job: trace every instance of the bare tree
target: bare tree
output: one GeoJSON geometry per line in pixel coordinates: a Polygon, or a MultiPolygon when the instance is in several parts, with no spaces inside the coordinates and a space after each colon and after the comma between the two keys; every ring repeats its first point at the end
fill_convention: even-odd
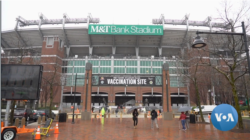
{"type": "MultiPolygon", "coordinates": [[[[50,112],[49,116],[51,117],[51,112],[53,105],[53,100],[58,90],[61,85],[61,81],[60,79],[62,75],[60,71],[61,69],[61,64],[59,62],[58,58],[55,58],[55,64],[50,64],[46,65],[48,71],[45,71],[44,75],[43,73],[43,86],[46,91],[44,92],[48,92],[49,104],[49,108],[50,112]]],[[[47,100],[46,97],[45,99],[47,100]]]]}
{"type": "MultiPolygon", "coordinates": [[[[203,60],[203,64],[207,64],[209,65],[214,69],[221,74],[222,74],[229,84],[231,88],[234,101],[233,103],[235,108],[237,111],[239,118],[238,120],[240,129],[243,129],[243,123],[242,119],[241,112],[239,105],[238,95],[237,94],[239,89],[237,89],[236,82],[239,78],[243,76],[247,71],[246,64],[246,57],[243,56],[245,50],[244,45],[243,39],[241,36],[229,35],[219,35],[215,34],[217,35],[209,35],[208,38],[208,42],[209,50],[207,49],[203,49],[203,50],[208,52],[212,55],[214,55],[218,60],[218,64],[216,65],[212,64],[208,61],[204,62],[203,60]],[[241,74],[238,73],[239,70],[243,70],[241,74]],[[243,69],[241,68],[244,67],[243,69]]],[[[243,21],[247,21],[247,23],[249,23],[249,19],[247,19],[247,16],[249,16],[250,7],[249,4],[248,5],[246,1],[243,1],[241,7],[237,10],[233,9],[233,5],[228,2],[229,1],[224,1],[222,10],[218,10],[220,17],[223,21],[227,23],[229,28],[228,28],[223,31],[230,32],[236,32],[240,26],[240,22],[243,21]]],[[[247,26],[248,28],[249,24],[247,24],[246,28],[247,26]]]]}

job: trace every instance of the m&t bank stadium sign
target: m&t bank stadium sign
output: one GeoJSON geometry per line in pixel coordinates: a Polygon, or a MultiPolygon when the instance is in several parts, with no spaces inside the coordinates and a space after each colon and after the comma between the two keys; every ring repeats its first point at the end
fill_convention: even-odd
{"type": "Polygon", "coordinates": [[[161,25],[108,25],[94,24],[90,24],[88,28],[88,34],[99,34],[122,35],[163,35],[163,26],[161,25]]]}

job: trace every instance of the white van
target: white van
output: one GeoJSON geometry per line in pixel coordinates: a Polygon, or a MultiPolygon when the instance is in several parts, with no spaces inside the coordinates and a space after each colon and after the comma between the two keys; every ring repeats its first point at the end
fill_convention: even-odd
{"type": "MultiPolygon", "coordinates": [[[[201,105],[202,112],[206,114],[208,113],[212,113],[213,109],[218,106],[216,105],[201,105]]],[[[199,107],[197,106],[194,110],[194,111],[199,113],[199,107]]]]}

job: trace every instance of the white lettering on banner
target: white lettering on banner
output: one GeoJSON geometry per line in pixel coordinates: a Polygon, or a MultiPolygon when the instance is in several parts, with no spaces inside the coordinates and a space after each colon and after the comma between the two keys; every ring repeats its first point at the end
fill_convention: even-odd
{"type": "Polygon", "coordinates": [[[108,33],[108,28],[109,30],[110,26],[95,26],[97,27],[91,26],[91,32],[95,32],[108,33]]]}

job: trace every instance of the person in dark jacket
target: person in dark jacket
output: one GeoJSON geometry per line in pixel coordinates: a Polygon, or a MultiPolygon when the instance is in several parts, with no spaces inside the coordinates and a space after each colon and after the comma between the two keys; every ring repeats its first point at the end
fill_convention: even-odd
{"type": "Polygon", "coordinates": [[[139,116],[137,109],[134,109],[133,114],[132,112],[134,124],[134,127],[135,129],[138,123],[138,114],[139,116]]]}
{"type": "Polygon", "coordinates": [[[115,111],[116,115],[117,118],[118,111],[119,113],[118,106],[115,111]]]}
{"type": "Polygon", "coordinates": [[[154,124],[153,124],[155,121],[156,128],[159,129],[157,122],[157,118],[158,116],[156,111],[154,110],[152,110],[151,113],[151,128],[153,129],[154,128],[154,124]]]}

